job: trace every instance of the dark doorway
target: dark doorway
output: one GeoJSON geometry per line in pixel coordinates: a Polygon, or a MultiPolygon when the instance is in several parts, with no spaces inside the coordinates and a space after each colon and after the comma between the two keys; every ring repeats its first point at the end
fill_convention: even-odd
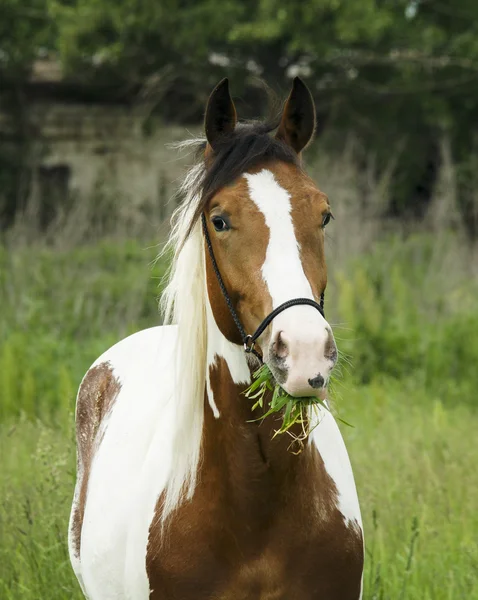
{"type": "Polygon", "coordinates": [[[60,211],[67,210],[69,202],[69,186],[71,174],[71,168],[67,165],[56,165],[52,166],[40,166],[38,172],[39,198],[39,225],[42,230],[46,230],[48,226],[52,223],[60,211]]]}

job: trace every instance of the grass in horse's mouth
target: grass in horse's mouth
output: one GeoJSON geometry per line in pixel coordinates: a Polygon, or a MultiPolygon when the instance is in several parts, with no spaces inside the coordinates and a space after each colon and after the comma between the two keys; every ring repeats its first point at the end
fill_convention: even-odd
{"type": "MultiPolygon", "coordinates": [[[[296,453],[300,453],[304,446],[304,442],[313,430],[319,424],[320,420],[317,408],[321,405],[326,411],[331,411],[323,399],[314,396],[306,397],[294,397],[287,393],[276,381],[269,367],[264,363],[258,370],[253,373],[253,381],[244,393],[246,397],[255,401],[252,407],[253,411],[264,406],[267,391],[273,392],[266,412],[253,421],[261,421],[272,414],[280,414],[282,418],[282,424],[274,433],[273,438],[280,434],[286,433],[291,436],[292,440],[290,448],[296,453]],[[292,429],[294,425],[300,425],[300,433],[297,433],[297,428],[292,429]]],[[[346,421],[336,415],[336,419],[348,426],[353,427],[346,421]]]]}
{"type": "Polygon", "coordinates": [[[314,396],[306,397],[294,397],[287,393],[276,381],[269,367],[264,363],[258,370],[253,373],[253,380],[250,386],[244,392],[247,398],[255,401],[252,407],[252,411],[264,407],[267,391],[273,392],[267,410],[257,420],[262,420],[269,416],[277,413],[281,415],[282,421],[280,428],[275,431],[273,438],[280,434],[287,433],[292,437],[292,447],[299,452],[302,450],[304,442],[318,423],[319,419],[311,419],[309,407],[315,407],[319,405],[329,410],[323,399],[314,396]],[[294,425],[300,425],[300,433],[297,433],[297,428],[292,429],[294,425]]]}

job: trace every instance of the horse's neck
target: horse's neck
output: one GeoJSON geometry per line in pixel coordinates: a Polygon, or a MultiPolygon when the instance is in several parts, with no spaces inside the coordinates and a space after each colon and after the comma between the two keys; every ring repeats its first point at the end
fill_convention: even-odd
{"type": "Polygon", "coordinates": [[[244,391],[251,380],[251,373],[242,348],[227,341],[209,318],[208,341],[208,360],[204,409],[203,454],[202,468],[206,477],[218,478],[223,483],[228,482],[228,500],[236,505],[237,510],[250,510],[251,506],[276,501],[277,495],[295,484],[299,466],[304,464],[307,452],[300,459],[289,452],[290,438],[286,435],[271,439],[278,424],[272,416],[261,422],[257,421],[258,415],[251,411],[252,401],[244,396],[244,391]]]}

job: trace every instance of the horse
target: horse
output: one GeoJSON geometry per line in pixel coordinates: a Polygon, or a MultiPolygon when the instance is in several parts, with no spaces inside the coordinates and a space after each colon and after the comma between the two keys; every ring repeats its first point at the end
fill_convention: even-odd
{"type": "Polygon", "coordinates": [[[174,257],[162,300],[166,324],[135,333],[107,350],[88,370],[79,387],[76,410],[77,476],[68,535],[71,563],[85,597],[92,600],[355,600],[362,597],[364,549],[361,515],[351,465],[339,428],[327,404],[327,386],[338,355],[332,330],[324,316],[322,300],[327,281],[323,231],[332,216],[330,202],[304,170],[301,154],[315,133],[315,108],[311,93],[303,81],[297,77],[277,121],[238,122],[227,78],[218,84],[209,97],[205,114],[205,138],[189,142],[198,158],[185,177],[180,190],[182,198],[174,216],[168,245],[174,257]],[[268,366],[276,382],[291,396],[317,398],[317,405],[307,418],[315,419],[301,452],[292,450],[288,434],[277,435],[277,415],[257,420],[244,393],[261,361],[268,366]]]}

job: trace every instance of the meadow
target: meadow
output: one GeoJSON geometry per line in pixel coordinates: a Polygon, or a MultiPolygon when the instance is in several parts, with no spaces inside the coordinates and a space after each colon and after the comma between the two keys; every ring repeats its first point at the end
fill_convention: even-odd
{"type": "MultiPolygon", "coordinates": [[[[433,600],[478,599],[478,488],[476,432],[478,428],[478,280],[476,250],[465,242],[459,231],[441,230],[412,231],[385,230],[371,236],[363,232],[372,221],[361,220],[357,245],[351,248],[351,216],[341,232],[340,213],[348,212],[345,201],[338,210],[327,241],[330,280],[326,307],[342,355],[332,393],[336,411],[354,427],[342,426],[355,472],[365,527],[366,559],[363,596],[367,600],[433,600]]],[[[82,598],[68,560],[66,533],[75,475],[74,408],[76,390],[86,369],[104,349],[133,331],[161,322],[156,303],[166,262],[154,262],[157,245],[123,235],[104,237],[74,245],[45,243],[41,239],[19,243],[7,237],[0,249],[0,594],[1,600],[78,599],[82,598]]]]}

